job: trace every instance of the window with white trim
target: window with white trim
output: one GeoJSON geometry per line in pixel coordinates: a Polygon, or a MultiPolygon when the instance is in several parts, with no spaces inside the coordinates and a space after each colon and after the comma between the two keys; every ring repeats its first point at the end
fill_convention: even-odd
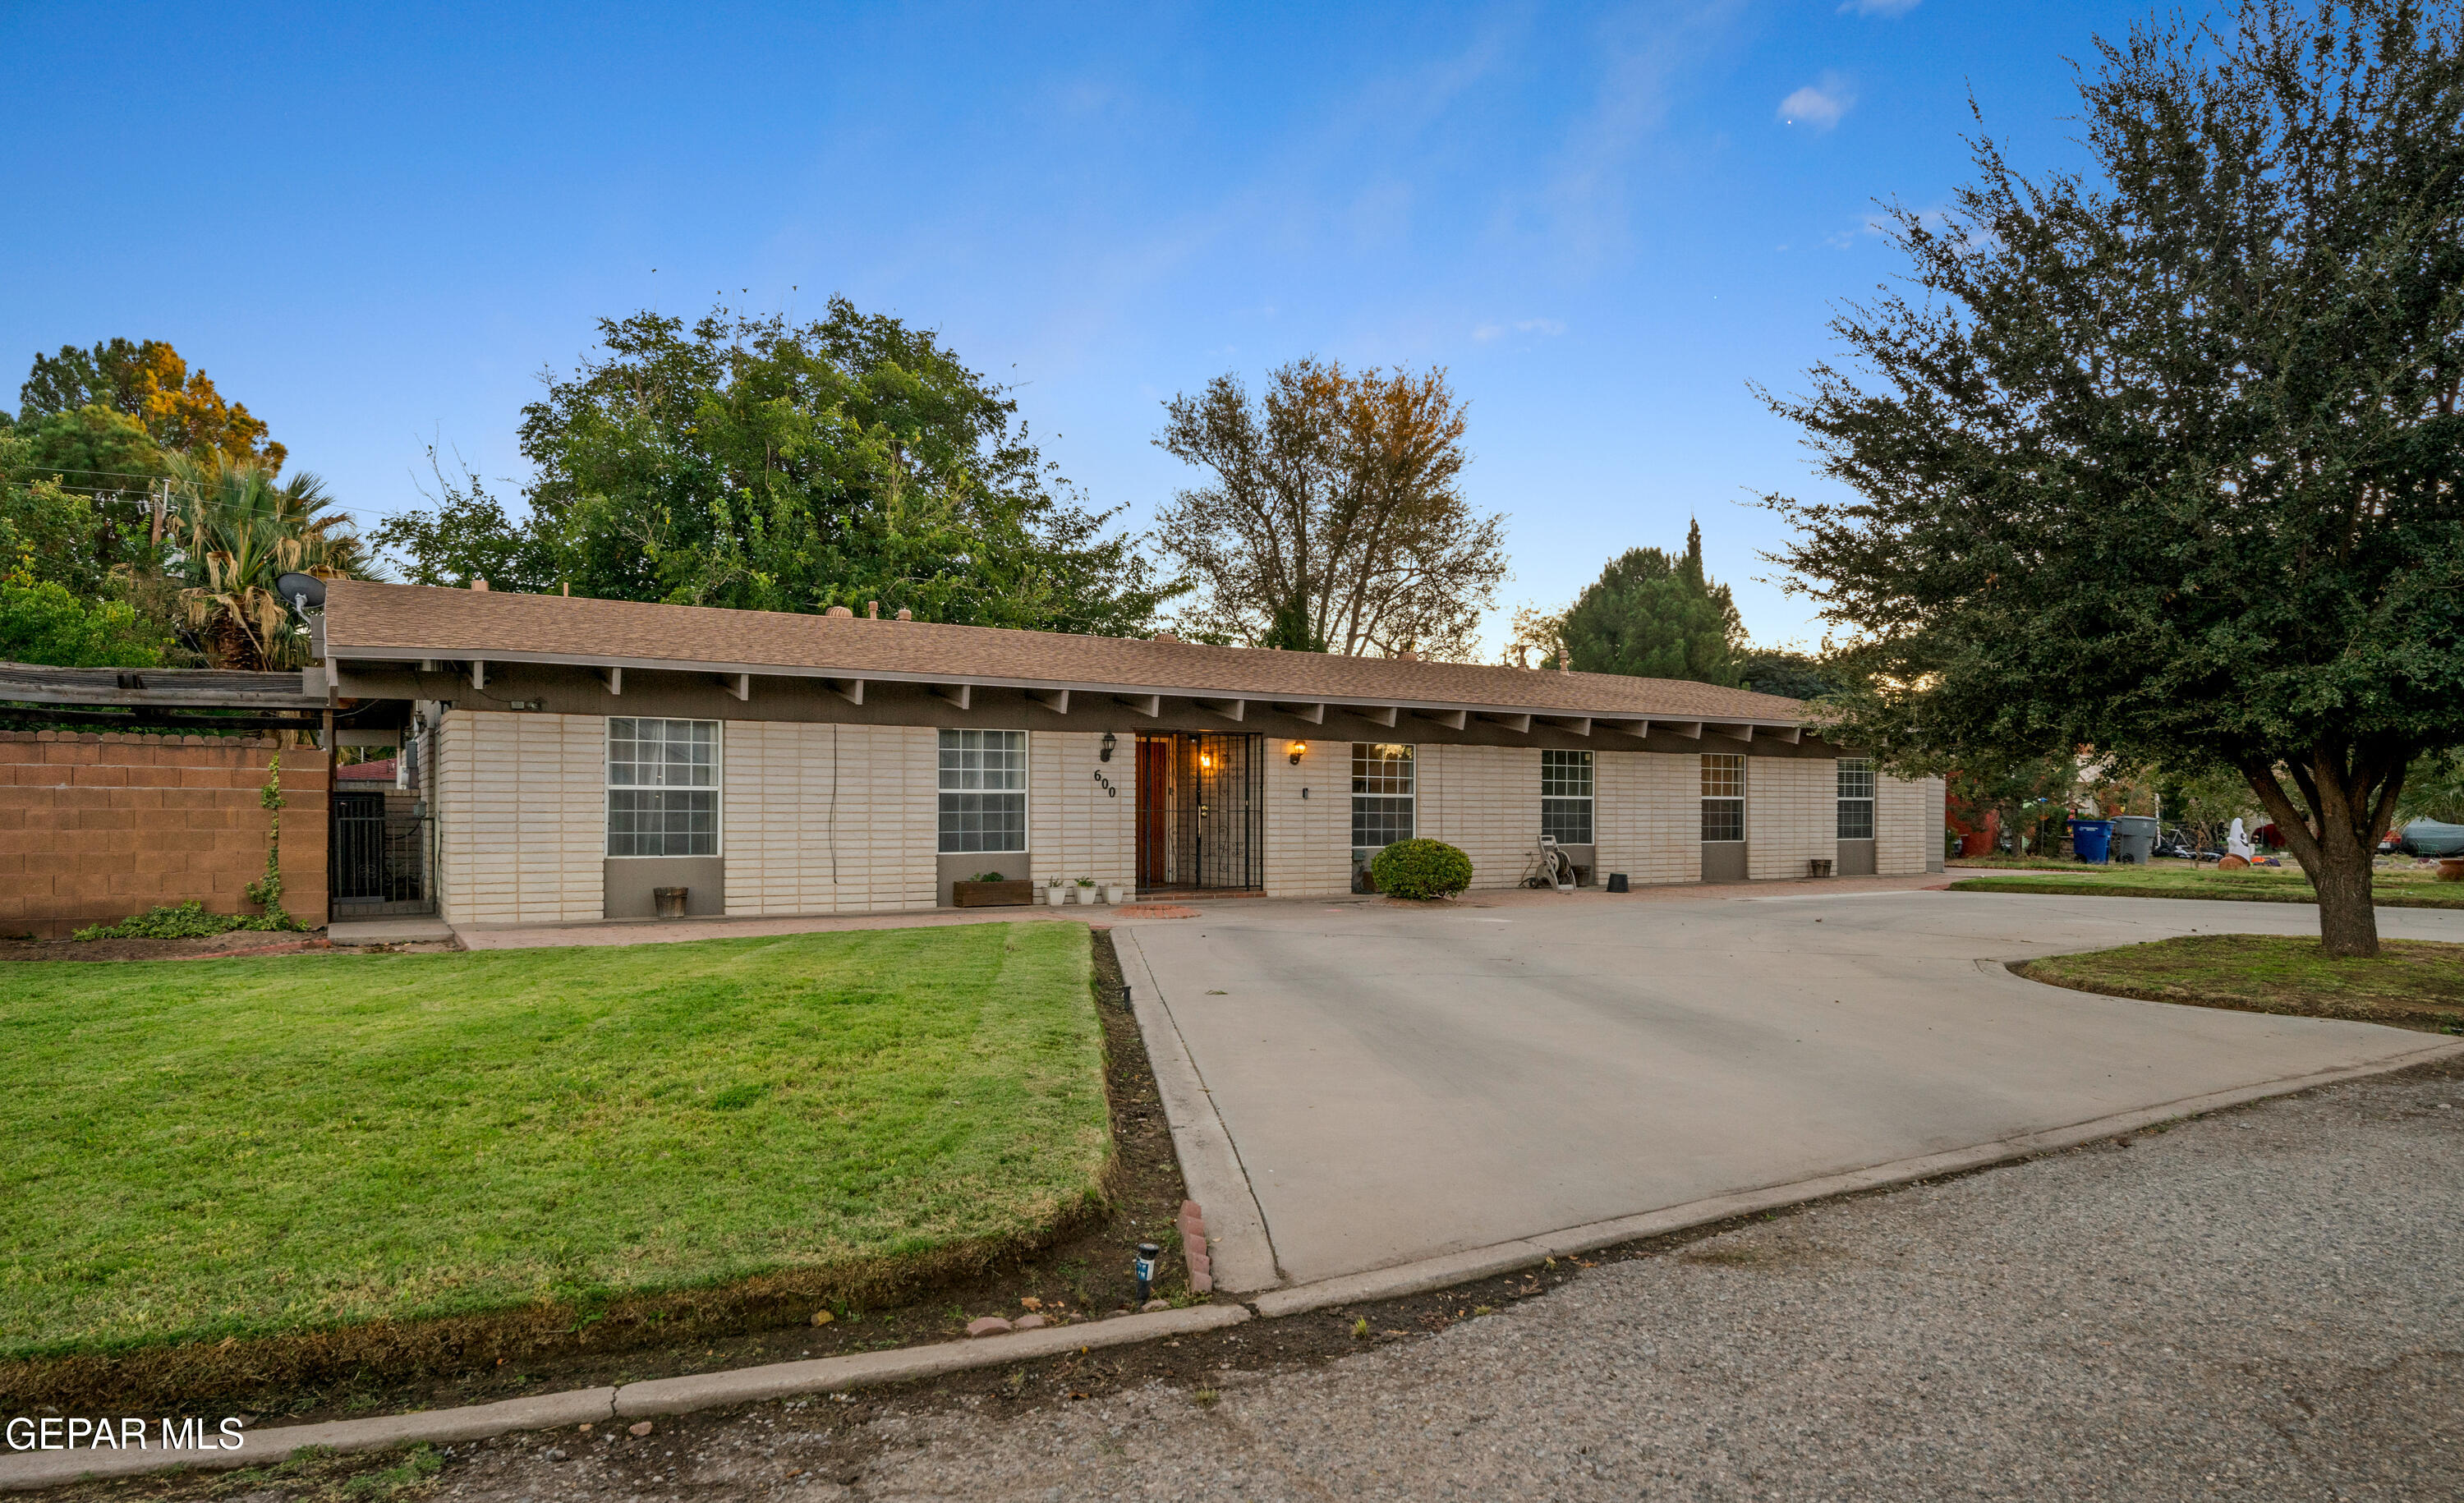
{"type": "Polygon", "coordinates": [[[1705,753],[1701,758],[1701,839],[1705,843],[1744,842],[1745,756],[1741,754],[1705,753]]]}
{"type": "Polygon", "coordinates": [[[1837,838],[1843,840],[1865,840],[1874,838],[1876,777],[1872,762],[1868,759],[1840,759],[1837,763],[1837,838]]]}
{"type": "Polygon", "coordinates": [[[1541,833],[1563,845],[1588,845],[1594,843],[1594,780],[1593,754],[1588,750],[1542,750],[1541,808],[1541,833]]]}
{"type": "Polygon", "coordinates": [[[1414,746],[1397,743],[1352,743],[1352,844],[1355,851],[1373,852],[1384,846],[1415,837],[1415,780],[1414,746]]]}
{"type": "Polygon", "coordinates": [[[1026,851],[1027,735],[1022,731],[941,729],[938,733],[938,851],[944,853],[1026,851]]]}
{"type": "Polygon", "coordinates": [[[608,856],[707,856],[719,854],[718,779],[718,723],[714,721],[610,717],[606,743],[607,846],[608,856]]]}

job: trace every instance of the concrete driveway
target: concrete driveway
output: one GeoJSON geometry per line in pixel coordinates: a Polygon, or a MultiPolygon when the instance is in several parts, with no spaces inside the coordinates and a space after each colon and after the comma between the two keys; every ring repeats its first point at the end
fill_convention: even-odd
{"type": "MultiPolygon", "coordinates": [[[[2102,998],[2016,980],[1994,961],[2205,931],[2316,933],[2308,906],[1881,891],[1826,893],[1810,885],[1743,895],[1491,895],[1427,911],[1375,902],[1222,902],[1197,919],[1125,925],[1114,932],[1134,979],[1142,968],[1204,1086],[1174,1110],[1177,1130],[1212,1107],[1264,1222],[1275,1272],[1244,1282],[1309,1283],[1773,1185],[1787,1185],[2248,1087],[2419,1055],[2440,1042],[2415,1031],[2102,998]]],[[[2382,910],[2388,936],[2464,940],[2464,913],[2382,910]]],[[[1219,1183],[1210,1227],[1234,1223],[1219,1183]]]]}

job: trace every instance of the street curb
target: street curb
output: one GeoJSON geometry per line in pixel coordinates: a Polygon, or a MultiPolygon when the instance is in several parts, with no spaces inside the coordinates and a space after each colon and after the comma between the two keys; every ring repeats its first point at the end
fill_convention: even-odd
{"type": "Polygon", "coordinates": [[[1111,935],[1175,1145],[1189,1198],[1203,1207],[1212,1277],[1217,1292],[1238,1293],[1271,1289],[1282,1282],[1263,1212],[1232,1141],[1133,933],[1116,927],[1111,935]]]}
{"type": "Polygon", "coordinates": [[[451,1444],[516,1432],[665,1415],[846,1388],[907,1381],[966,1370],[1233,1326],[1254,1318],[1242,1305],[1222,1304],[1136,1315],[965,1340],[545,1395],[480,1405],[246,1432],[244,1448],[231,1450],[61,1451],[0,1455],[0,1492],[28,1491],[89,1479],[128,1477],[177,1469],[226,1470],[277,1463],[303,1446],[352,1453],[417,1443],[451,1444]]]}
{"type": "Polygon", "coordinates": [[[2255,1101],[2412,1067],[2464,1052],[2464,1043],[2444,1043],[2389,1058],[2199,1095],[1951,1151],[1882,1163],[1844,1173],[1732,1194],[1259,1294],[1248,1300],[1261,1317],[1272,1319],[1333,1307],[1421,1293],[1564,1256],[1669,1234],[1764,1211],[2016,1161],[2124,1134],[2255,1101]]]}

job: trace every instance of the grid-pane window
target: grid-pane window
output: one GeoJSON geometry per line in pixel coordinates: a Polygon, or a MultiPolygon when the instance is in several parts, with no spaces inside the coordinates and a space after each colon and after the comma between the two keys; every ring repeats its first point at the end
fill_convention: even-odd
{"type": "Polygon", "coordinates": [[[1353,845],[1355,851],[1373,851],[1414,836],[1414,747],[1402,743],[1352,743],[1353,845]]]}
{"type": "Polygon", "coordinates": [[[1745,838],[1745,757],[1740,754],[1703,754],[1702,759],[1702,840],[1706,843],[1723,842],[1742,842],[1745,838]]]}
{"type": "Polygon", "coordinates": [[[1837,763],[1837,838],[1843,840],[1862,840],[1874,838],[1875,774],[1871,761],[1866,759],[1840,759],[1837,763]]]}
{"type": "Polygon", "coordinates": [[[1011,852],[1026,851],[1026,736],[1025,732],[943,729],[938,734],[938,850],[943,852],[1011,852]]]}
{"type": "Polygon", "coordinates": [[[1560,844],[1588,845],[1594,842],[1593,807],[1594,804],[1593,754],[1589,750],[1546,750],[1542,751],[1541,834],[1554,838],[1560,844]]]}
{"type": "Polygon", "coordinates": [[[713,721],[612,717],[608,721],[606,769],[609,856],[703,856],[718,854],[718,725],[713,721]]]}

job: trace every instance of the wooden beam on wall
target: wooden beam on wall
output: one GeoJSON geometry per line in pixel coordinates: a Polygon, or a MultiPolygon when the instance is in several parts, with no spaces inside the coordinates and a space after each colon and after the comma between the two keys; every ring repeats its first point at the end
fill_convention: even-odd
{"type": "Polygon", "coordinates": [[[1468,719],[1468,712],[1462,710],[1414,710],[1415,718],[1427,719],[1450,729],[1459,731],[1464,729],[1468,719]]]}
{"type": "Polygon", "coordinates": [[[1028,699],[1045,707],[1058,715],[1067,716],[1069,712],[1070,693],[1067,689],[1054,690],[1028,689],[1023,691],[1028,699]]]}
{"type": "Polygon", "coordinates": [[[829,691],[850,703],[861,707],[864,701],[866,681],[860,678],[845,679],[825,677],[822,681],[829,691]]]}
{"type": "Polygon", "coordinates": [[[1270,708],[1314,724],[1323,724],[1327,708],[1324,702],[1293,703],[1289,702],[1270,701],[1270,708]]]}
{"type": "Polygon", "coordinates": [[[953,704],[958,709],[965,710],[971,708],[972,684],[938,684],[931,686],[930,693],[953,704]]]}
{"type": "Polygon", "coordinates": [[[1565,717],[1545,716],[1536,718],[1543,723],[1580,736],[1589,737],[1592,731],[1593,721],[1590,717],[1565,717]]]}
{"type": "Polygon", "coordinates": [[[1246,701],[1239,698],[1225,699],[1193,698],[1192,702],[1207,712],[1237,722],[1244,721],[1246,701]]]}
{"type": "Polygon", "coordinates": [[[1349,712],[1380,726],[1392,728],[1398,723],[1398,706],[1349,706],[1349,712]]]}
{"type": "Polygon", "coordinates": [[[624,670],[620,665],[599,669],[599,674],[609,696],[621,696],[623,691],[624,670]]]}
{"type": "Polygon", "coordinates": [[[1510,714],[1482,713],[1478,718],[1485,722],[1496,724],[1517,734],[1529,734],[1534,717],[1529,714],[1510,714]]]}
{"type": "Polygon", "coordinates": [[[749,674],[722,674],[722,684],[730,695],[741,701],[749,702],[751,677],[749,674]]]}
{"type": "Polygon", "coordinates": [[[1802,736],[1802,728],[1798,726],[1790,726],[1782,728],[1764,728],[1765,733],[1790,744],[1800,744],[1802,736]]]}
{"type": "Polygon", "coordinates": [[[1668,732],[1686,739],[1699,740],[1704,734],[1705,724],[1701,720],[1689,722],[1650,722],[1668,732]]]}
{"type": "Polygon", "coordinates": [[[1112,696],[1114,702],[1130,708],[1139,714],[1151,718],[1160,717],[1161,696],[1157,695],[1116,695],[1112,696]]]}
{"type": "Polygon", "coordinates": [[[1646,738],[1654,723],[1647,719],[1622,720],[1595,718],[1591,722],[1594,726],[1639,740],[1646,738]]]}
{"type": "Polygon", "coordinates": [[[484,691],[487,679],[487,664],[484,660],[473,659],[468,664],[468,675],[474,691],[484,691]]]}
{"type": "Polygon", "coordinates": [[[1744,742],[1750,742],[1754,738],[1755,726],[1749,724],[1712,724],[1708,727],[1715,735],[1744,742]]]}

